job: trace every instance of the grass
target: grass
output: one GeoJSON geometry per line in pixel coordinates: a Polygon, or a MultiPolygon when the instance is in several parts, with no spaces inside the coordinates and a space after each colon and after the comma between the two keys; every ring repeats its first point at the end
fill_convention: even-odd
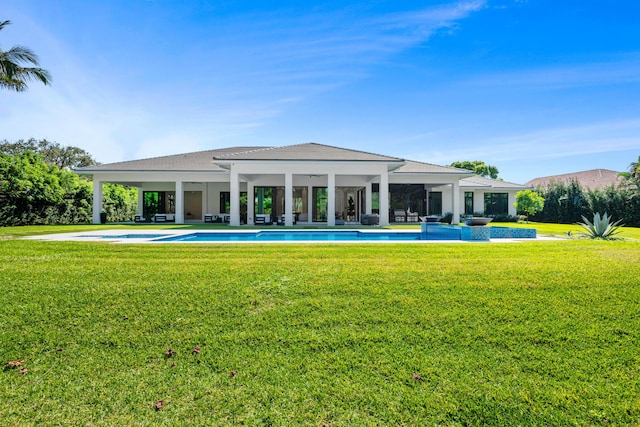
{"type": "Polygon", "coordinates": [[[97,226],[0,228],[0,363],[23,360],[22,366],[0,370],[0,425],[329,425],[634,425],[640,422],[640,247],[633,237],[613,242],[574,239],[516,244],[252,245],[116,245],[105,243],[24,241],[10,236],[93,229],[97,226]]]}

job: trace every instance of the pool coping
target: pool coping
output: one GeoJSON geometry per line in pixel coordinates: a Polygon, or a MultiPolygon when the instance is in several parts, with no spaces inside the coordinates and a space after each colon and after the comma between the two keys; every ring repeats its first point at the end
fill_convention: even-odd
{"type": "MultiPolygon", "coordinates": [[[[510,243],[550,240],[561,240],[553,237],[541,236],[534,238],[507,238],[491,239],[487,241],[461,240],[361,240],[296,240],[268,241],[213,241],[209,242],[199,241],[156,241],[152,239],[176,237],[202,232],[226,234],[230,231],[216,230],[181,230],[149,229],[132,231],[120,229],[105,229],[82,232],[61,233],[24,237],[24,239],[46,241],[67,241],[98,242],[114,244],[237,244],[364,244],[380,243],[385,244],[419,244],[442,243],[510,243]],[[125,235],[149,235],[149,237],[129,238],[117,238],[125,235]]],[[[366,233],[387,233],[391,230],[340,229],[340,231],[356,231],[366,233]]],[[[263,230],[233,230],[234,233],[252,234],[263,230]]],[[[416,230],[393,230],[394,233],[416,233],[416,230]]]]}

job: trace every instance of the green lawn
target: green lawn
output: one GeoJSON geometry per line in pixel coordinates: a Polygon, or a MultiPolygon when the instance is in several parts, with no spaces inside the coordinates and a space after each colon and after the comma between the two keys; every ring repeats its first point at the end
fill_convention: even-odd
{"type": "MultiPolygon", "coordinates": [[[[373,425],[636,425],[640,423],[640,247],[637,229],[626,229],[622,241],[594,241],[579,239],[518,243],[326,245],[122,245],[82,242],[43,242],[19,240],[14,236],[100,228],[95,226],[0,228],[0,363],[0,425],[275,425],[348,426],[373,425]],[[19,367],[5,365],[23,360],[19,367]]],[[[548,234],[566,236],[566,226],[549,226],[548,234]]]]}

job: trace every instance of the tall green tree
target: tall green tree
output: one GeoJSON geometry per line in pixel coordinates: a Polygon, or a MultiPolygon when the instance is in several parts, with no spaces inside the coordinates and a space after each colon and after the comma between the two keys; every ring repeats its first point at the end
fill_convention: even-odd
{"type": "Polygon", "coordinates": [[[629,183],[637,189],[640,189],[640,156],[638,156],[638,160],[635,162],[631,162],[628,168],[628,171],[621,174],[629,183]]]}
{"type": "Polygon", "coordinates": [[[458,161],[454,162],[449,166],[464,169],[472,171],[477,175],[484,177],[493,179],[497,179],[499,172],[497,166],[488,165],[484,162],[479,160],[473,161],[458,161]]]}
{"type": "Polygon", "coordinates": [[[531,190],[524,190],[516,193],[516,201],[514,205],[519,213],[524,213],[526,216],[528,221],[529,216],[535,215],[538,212],[543,210],[544,206],[544,198],[538,192],[531,190]]]}
{"type": "Polygon", "coordinates": [[[45,162],[51,166],[56,166],[61,169],[70,169],[90,166],[98,164],[88,152],[80,148],[72,146],[65,147],[55,142],[51,142],[45,139],[37,140],[31,138],[27,140],[19,140],[12,143],[6,140],[0,141],[0,153],[11,155],[17,155],[32,152],[40,155],[45,162]]]}
{"type": "MultiPolygon", "coordinates": [[[[48,71],[39,67],[39,61],[37,55],[29,48],[22,46],[15,46],[6,51],[0,49],[0,88],[21,92],[26,91],[28,87],[27,83],[34,80],[39,81],[46,85],[50,85],[51,77],[48,71]],[[33,64],[33,67],[28,66],[33,64]]],[[[0,31],[10,24],[10,20],[0,21],[0,31]]]]}

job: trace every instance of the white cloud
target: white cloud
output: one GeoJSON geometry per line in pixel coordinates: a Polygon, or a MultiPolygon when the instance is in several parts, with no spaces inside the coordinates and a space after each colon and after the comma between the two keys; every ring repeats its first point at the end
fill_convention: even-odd
{"type": "MultiPolygon", "coordinates": [[[[3,103],[0,107],[0,139],[46,138],[64,145],[80,146],[104,163],[134,158],[208,148],[241,140],[306,98],[364,78],[375,65],[396,53],[427,40],[438,28],[447,28],[485,6],[485,1],[463,1],[420,10],[391,14],[372,19],[351,14],[348,9],[304,15],[274,14],[267,20],[257,16],[233,17],[221,30],[222,36],[212,32],[173,57],[171,52],[147,53],[151,63],[139,62],[129,74],[120,57],[108,57],[115,49],[98,52],[81,50],[76,40],[61,39],[47,30],[45,24],[23,18],[18,36],[29,35],[23,42],[40,54],[42,65],[53,74],[52,87],[40,87],[35,82],[26,94],[3,93],[3,103]],[[161,67],[169,61],[175,61],[188,65],[188,72],[174,74],[161,67]]],[[[122,52],[124,58],[135,56],[135,52],[122,52]]],[[[108,27],[103,21],[100,28],[108,27]]]]}

